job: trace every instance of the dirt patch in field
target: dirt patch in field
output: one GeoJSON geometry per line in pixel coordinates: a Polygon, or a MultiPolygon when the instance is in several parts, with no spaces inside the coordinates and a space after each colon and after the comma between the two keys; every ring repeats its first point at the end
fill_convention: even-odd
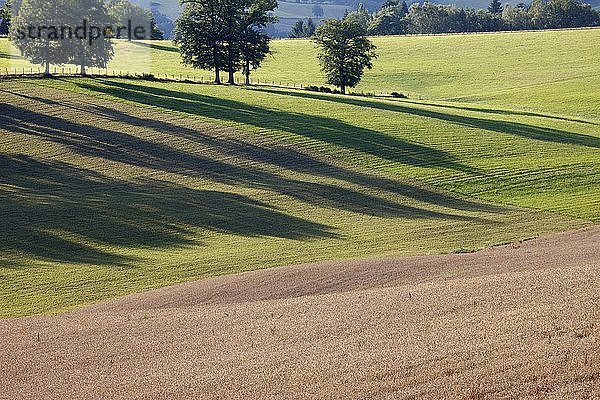
{"type": "Polygon", "coordinates": [[[131,296],[57,316],[0,320],[0,399],[130,399],[371,398],[465,398],[596,399],[600,394],[600,231],[597,227],[471,253],[312,264],[257,271],[200,281],[131,296]]]}

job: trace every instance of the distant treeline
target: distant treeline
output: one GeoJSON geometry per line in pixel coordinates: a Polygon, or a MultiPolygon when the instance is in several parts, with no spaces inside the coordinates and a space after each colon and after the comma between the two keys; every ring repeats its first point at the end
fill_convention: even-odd
{"type": "Polygon", "coordinates": [[[434,34],[445,33],[485,32],[505,30],[557,29],[564,28],[592,27],[600,25],[600,14],[589,5],[577,0],[535,0],[529,5],[522,3],[516,6],[502,5],[499,0],[493,0],[487,10],[478,10],[426,2],[422,4],[416,3],[409,7],[405,1],[393,0],[387,0],[378,11],[370,15],[363,6],[358,11],[354,13],[354,17],[362,21],[366,25],[370,35],[434,34]]]}

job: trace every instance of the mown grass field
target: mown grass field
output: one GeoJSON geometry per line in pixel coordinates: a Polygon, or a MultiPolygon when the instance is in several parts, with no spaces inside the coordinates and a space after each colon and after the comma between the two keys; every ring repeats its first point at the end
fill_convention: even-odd
{"type": "MultiPolygon", "coordinates": [[[[598,71],[585,52],[576,60],[567,48],[575,37],[594,37],[600,30],[563,32],[564,51],[556,51],[554,75],[543,75],[551,68],[544,52],[561,45],[539,41],[539,55],[512,61],[512,72],[480,58],[480,76],[487,78],[489,64],[497,66],[497,79],[481,83],[466,65],[476,61],[462,61],[466,77],[453,77],[458,92],[452,97],[442,77],[421,87],[433,100],[387,100],[319,94],[298,90],[197,85],[118,79],[13,80],[0,82],[0,213],[4,228],[0,233],[0,317],[56,312],[111,297],[213,275],[317,260],[462,251],[588,225],[600,221],[600,103],[591,84],[598,71]],[[542,72],[533,75],[534,64],[542,72]]],[[[483,35],[380,39],[402,43],[406,40],[428,41],[440,50],[444,40],[477,41],[483,35]]],[[[427,54],[412,66],[415,76],[434,65],[427,54]]],[[[550,39],[561,32],[533,33],[529,40],[550,39]]],[[[282,40],[275,45],[297,46],[300,53],[307,42],[282,40]]],[[[404,72],[389,76],[389,82],[404,82],[404,72]]],[[[514,34],[506,34],[506,49],[514,47],[514,34]]],[[[175,65],[177,52],[155,49],[170,54],[175,65]]],[[[448,55],[457,46],[446,44],[448,55]]],[[[498,41],[503,35],[484,35],[498,41]]]]}
{"type": "MultiPolygon", "coordinates": [[[[355,90],[378,93],[403,92],[416,99],[420,97],[431,100],[450,99],[503,107],[527,109],[570,115],[585,115],[600,119],[600,108],[596,100],[600,95],[600,74],[596,63],[600,56],[600,49],[596,44],[600,39],[600,29],[458,35],[394,37],[377,37],[372,40],[378,46],[379,59],[375,61],[374,69],[366,72],[363,81],[355,90]]],[[[323,85],[325,80],[319,70],[314,44],[307,40],[274,40],[272,44],[273,52],[262,68],[253,73],[253,79],[262,82],[303,85],[323,85]]],[[[194,76],[208,80],[212,79],[212,72],[195,70],[181,66],[179,53],[170,42],[143,43],[133,42],[118,42],[115,58],[109,67],[109,71],[149,72],[174,76],[194,76]]],[[[0,71],[12,68],[21,69],[31,67],[25,61],[13,58],[7,39],[0,39],[0,71]]]]}

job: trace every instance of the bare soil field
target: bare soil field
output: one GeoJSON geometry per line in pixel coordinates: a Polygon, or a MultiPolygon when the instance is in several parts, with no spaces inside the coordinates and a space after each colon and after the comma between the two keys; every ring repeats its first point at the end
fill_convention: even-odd
{"type": "Polygon", "coordinates": [[[334,399],[599,399],[600,395],[600,228],[596,227],[488,249],[475,253],[332,262],[277,268],[220,277],[129,296],[57,316],[38,316],[0,321],[0,399],[334,399]]]}

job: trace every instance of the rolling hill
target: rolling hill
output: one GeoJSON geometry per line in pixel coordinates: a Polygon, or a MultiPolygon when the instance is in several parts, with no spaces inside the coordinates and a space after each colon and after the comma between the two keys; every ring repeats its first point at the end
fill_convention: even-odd
{"type": "Polygon", "coordinates": [[[319,260],[478,249],[493,244],[586,225],[599,219],[597,170],[599,166],[596,123],[539,115],[491,114],[486,110],[448,108],[442,105],[360,99],[268,88],[256,89],[105,79],[4,82],[0,95],[5,105],[2,117],[2,209],[8,229],[3,231],[2,303],[4,316],[56,311],[84,303],[215,274],[319,260]],[[470,200],[445,190],[472,196],[470,200]],[[41,281],[49,290],[39,290],[41,281]]]}
{"type": "MultiPolygon", "coordinates": [[[[597,48],[589,44],[600,30],[376,39],[381,53],[378,69],[366,75],[363,87],[413,88],[433,100],[399,100],[336,96],[274,87],[229,87],[119,79],[74,79],[6,81],[2,83],[2,212],[9,228],[3,232],[2,286],[3,316],[52,312],[105,298],[227,272],[327,259],[479,249],[488,245],[581,226],[599,220],[600,110],[597,93],[597,48]],[[486,39],[496,50],[477,53],[486,39]],[[492,68],[483,60],[495,54],[492,68]],[[41,280],[52,290],[38,290],[41,280]]],[[[305,41],[275,41],[279,58],[268,62],[259,74],[304,82],[318,75],[311,45],[305,41]],[[307,64],[293,63],[296,73],[286,72],[279,63],[295,54],[307,64]]],[[[169,45],[118,43],[115,66],[148,54],[162,58],[166,71],[179,72],[178,55],[169,45]]],[[[3,50],[3,63],[23,63],[3,50]]]]}
{"type": "MultiPolygon", "coordinates": [[[[569,31],[550,31],[457,35],[389,37],[376,37],[372,39],[378,50],[379,58],[375,61],[374,69],[366,72],[363,80],[357,88],[357,92],[388,93],[395,91],[407,94],[413,99],[462,101],[497,108],[506,108],[567,115],[585,118],[600,118],[600,111],[597,99],[600,95],[600,75],[595,63],[600,57],[600,50],[596,44],[600,39],[600,28],[569,31]]],[[[314,46],[309,40],[276,40],[272,42],[273,54],[265,62],[263,67],[253,73],[253,82],[289,85],[323,85],[325,80],[319,69],[314,46]]],[[[108,68],[109,73],[147,73],[178,78],[194,77],[208,81],[213,78],[210,71],[198,71],[182,66],[178,52],[169,42],[117,42],[115,58],[108,68]]],[[[6,39],[0,39],[0,71],[29,72],[29,68],[36,69],[13,52],[6,39]]]]}
{"type": "MultiPolygon", "coordinates": [[[[266,85],[228,86],[166,80],[107,77],[8,78],[0,80],[0,382],[0,399],[99,397],[109,399],[315,398],[594,399],[600,390],[599,332],[600,106],[597,29],[575,31],[374,38],[381,56],[356,91],[409,93],[409,98],[334,95],[300,90],[299,85],[322,84],[312,44],[303,40],[274,41],[275,54],[254,76],[266,85]]],[[[109,70],[203,77],[179,64],[178,50],[168,43],[120,43],[109,70]]],[[[0,68],[35,68],[11,53],[8,42],[0,40],[0,68]]]]}

